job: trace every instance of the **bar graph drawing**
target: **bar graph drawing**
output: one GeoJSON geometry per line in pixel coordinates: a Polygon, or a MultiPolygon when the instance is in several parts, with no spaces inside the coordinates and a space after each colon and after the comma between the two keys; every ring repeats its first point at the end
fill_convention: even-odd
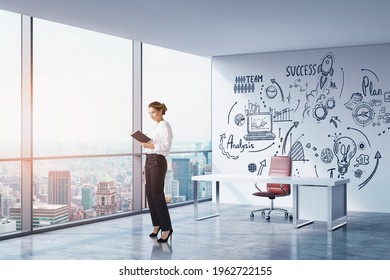
{"type": "Polygon", "coordinates": [[[271,112],[273,117],[273,121],[276,122],[283,122],[292,121],[291,116],[291,112],[294,109],[286,108],[280,111],[274,110],[276,109],[271,109],[271,112]]]}

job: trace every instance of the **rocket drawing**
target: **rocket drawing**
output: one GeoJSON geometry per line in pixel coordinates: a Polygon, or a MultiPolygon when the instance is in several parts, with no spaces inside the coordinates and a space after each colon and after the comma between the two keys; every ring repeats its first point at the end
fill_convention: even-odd
{"type": "Polygon", "coordinates": [[[334,71],[333,66],[333,57],[331,53],[328,53],[322,60],[321,64],[318,67],[318,73],[321,73],[320,82],[320,88],[322,89],[325,84],[326,83],[328,74],[331,76],[333,76],[334,71]]]}

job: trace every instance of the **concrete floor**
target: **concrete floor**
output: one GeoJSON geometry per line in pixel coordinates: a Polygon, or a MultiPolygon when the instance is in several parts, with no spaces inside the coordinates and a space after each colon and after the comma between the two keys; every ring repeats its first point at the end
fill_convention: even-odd
{"type": "MultiPolygon", "coordinates": [[[[250,211],[256,208],[255,206],[221,204],[221,216],[201,221],[193,221],[193,205],[170,209],[174,230],[171,242],[161,244],[148,236],[152,229],[149,214],[143,214],[96,223],[0,241],[0,260],[9,260],[136,260],[159,259],[186,260],[322,260],[390,260],[390,214],[353,212],[348,213],[348,226],[329,233],[324,222],[317,222],[295,230],[291,221],[285,219],[283,214],[273,213],[270,221],[266,221],[258,212],[253,220],[249,217],[250,211]]],[[[200,215],[209,213],[213,206],[210,202],[200,204],[200,215]]]]}

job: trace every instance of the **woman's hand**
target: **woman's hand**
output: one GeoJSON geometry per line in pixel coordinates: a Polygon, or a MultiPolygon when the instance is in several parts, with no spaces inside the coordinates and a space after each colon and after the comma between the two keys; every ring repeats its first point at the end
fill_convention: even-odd
{"type": "Polygon", "coordinates": [[[143,148],[154,149],[154,144],[151,142],[144,142],[146,143],[141,143],[143,147],[143,148]]]}

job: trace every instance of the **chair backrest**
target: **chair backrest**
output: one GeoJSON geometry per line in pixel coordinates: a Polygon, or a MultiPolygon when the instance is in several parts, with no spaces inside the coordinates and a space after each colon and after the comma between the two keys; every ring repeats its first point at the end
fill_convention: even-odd
{"type": "MultiPolygon", "coordinates": [[[[272,159],[271,160],[269,172],[269,176],[291,176],[292,162],[292,161],[291,157],[287,156],[274,156],[270,158],[272,159]]],[[[278,184],[272,183],[268,183],[267,186],[267,192],[271,192],[277,194],[283,195],[284,194],[289,195],[291,191],[290,184],[278,184]]]]}

